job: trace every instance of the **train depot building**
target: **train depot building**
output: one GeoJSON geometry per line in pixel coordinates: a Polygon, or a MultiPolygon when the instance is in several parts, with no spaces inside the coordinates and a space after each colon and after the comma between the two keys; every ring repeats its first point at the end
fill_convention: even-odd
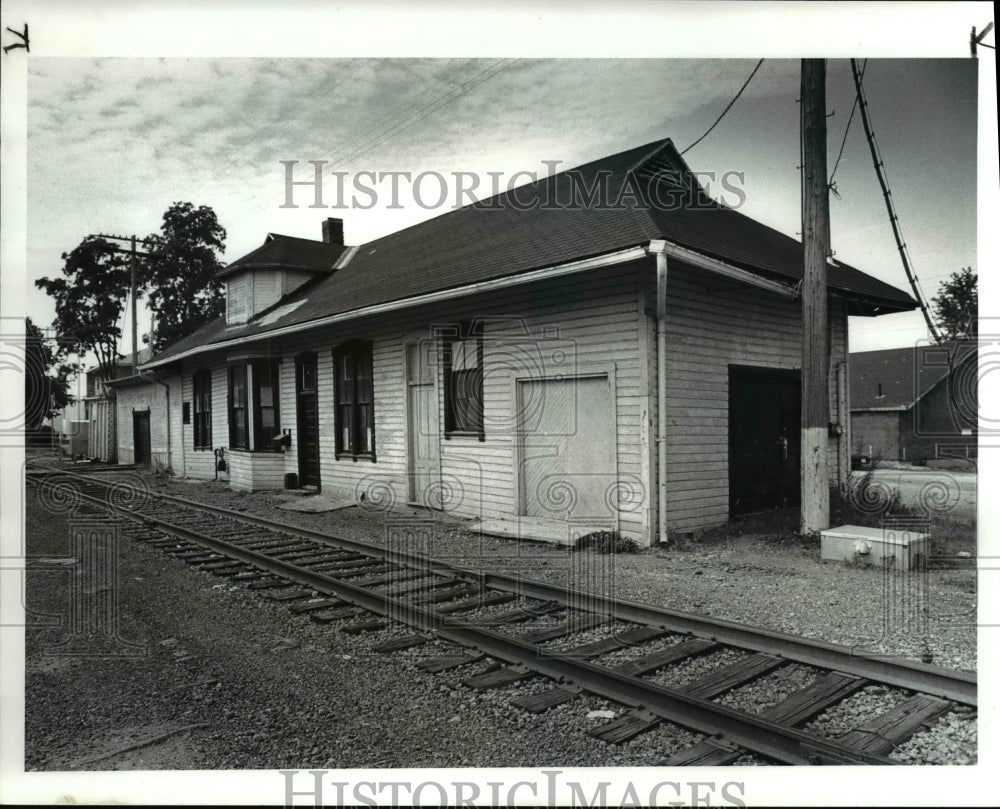
{"type": "MultiPolygon", "coordinates": [[[[442,215],[359,247],[345,246],[342,221],[327,218],[318,241],[270,234],[259,248],[225,267],[226,314],[150,359],[135,376],[116,381],[119,462],[149,463],[190,479],[222,479],[239,491],[309,488],[325,497],[385,507],[410,503],[485,522],[510,535],[573,538],[594,530],[615,530],[648,546],[670,531],[710,527],[739,514],[798,503],[799,481],[802,244],[709,198],[668,139],[623,152],[442,215]]],[[[828,466],[831,485],[846,481],[850,469],[847,316],[900,312],[918,306],[907,294],[833,258],[828,262],[830,418],[828,466]]]]}

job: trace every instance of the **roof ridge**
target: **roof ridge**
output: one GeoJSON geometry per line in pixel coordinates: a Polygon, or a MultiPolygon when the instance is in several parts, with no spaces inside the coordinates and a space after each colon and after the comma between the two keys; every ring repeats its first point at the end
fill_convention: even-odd
{"type": "MultiPolygon", "coordinates": [[[[359,252],[370,246],[375,246],[381,241],[408,233],[449,216],[476,209],[489,209],[499,207],[492,201],[508,198],[527,188],[555,181],[559,178],[572,172],[578,172],[603,164],[613,165],[615,160],[632,152],[652,147],[643,160],[657,153],[668,144],[672,147],[671,139],[667,138],[627,149],[573,166],[490,196],[444,212],[435,216],[394,231],[358,245],[359,252]]],[[[623,176],[628,175],[630,168],[617,172],[623,176]]]]}
{"type": "MultiPolygon", "coordinates": [[[[625,171],[625,175],[635,176],[658,157],[665,157],[668,164],[675,166],[682,178],[688,181],[679,183],[694,195],[698,196],[704,201],[710,203],[712,207],[719,208],[723,207],[702,188],[694,173],[674,144],[671,138],[667,137],[658,142],[657,146],[645,154],[625,171]]],[[[654,234],[661,238],[669,238],[653,216],[653,210],[658,208],[647,195],[643,195],[644,205],[637,211],[634,206],[630,210],[644,220],[646,227],[645,232],[654,234]]],[[[659,185],[664,179],[663,170],[654,172],[652,179],[659,185]]],[[[649,191],[648,187],[644,190],[649,191]]]]}
{"type": "Polygon", "coordinates": [[[326,245],[330,245],[331,248],[342,247],[344,245],[337,245],[318,239],[313,239],[299,236],[295,236],[273,232],[268,232],[265,241],[265,245],[269,239],[270,240],[284,239],[308,242],[315,244],[326,245]]]}

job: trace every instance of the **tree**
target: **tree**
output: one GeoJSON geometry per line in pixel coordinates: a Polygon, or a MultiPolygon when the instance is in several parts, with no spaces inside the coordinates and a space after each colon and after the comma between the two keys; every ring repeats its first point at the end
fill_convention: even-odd
{"type": "Polygon", "coordinates": [[[949,340],[975,339],[978,334],[978,300],[977,275],[970,266],[954,273],[940,285],[938,295],[932,299],[935,322],[943,338],[949,340]]]}
{"type": "Polygon", "coordinates": [[[224,306],[223,283],[215,276],[224,266],[218,256],[225,248],[226,230],[220,226],[213,208],[206,206],[195,207],[191,202],[176,202],[164,214],[160,234],[151,234],[143,243],[149,256],[144,262],[142,282],[148,293],[156,324],[153,339],[153,350],[158,351],[186,336],[222,314],[224,306]]]}
{"type": "MultiPolygon", "coordinates": [[[[130,270],[127,255],[105,240],[89,235],[72,252],[61,254],[64,261],[63,277],[36,279],[35,284],[55,299],[56,313],[55,327],[59,338],[56,357],[67,357],[71,351],[94,351],[103,380],[111,380],[114,376],[121,330],[117,324],[124,308],[130,285],[130,270]]],[[[79,364],[67,366],[74,371],[83,370],[79,364]]]]}
{"type": "Polygon", "coordinates": [[[49,418],[73,402],[74,398],[69,392],[69,384],[73,366],[57,363],[58,350],[47,342],[42,330],[27,316],[25,334],[25,353],[24,428],[26,433],[36,431],[44,418],[49,418]]]}

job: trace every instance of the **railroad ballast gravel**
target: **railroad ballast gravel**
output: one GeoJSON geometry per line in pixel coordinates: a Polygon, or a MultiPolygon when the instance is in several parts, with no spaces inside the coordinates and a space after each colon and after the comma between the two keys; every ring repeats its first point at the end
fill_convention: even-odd
{"type": "Polygon", "coordinates": [[[475,520],[458,520],[423,510],[405,509],[382,512],[353,507],[320,514],[277,509],[289,496],[282,492],[241,493],[232,491],[224,481],[189,482],[149,475],[143,478],[154,490],[335,535],[383,546],[393,526],[418,524],[430,532],[429,555],[459,566],[490,569],[563,586],[578,586],[577,575],[582,570],[602,570],[597,588],[609,596],[818,639],[855,648],[858,654],[897,655],[913,660],[924,659],[929,651],[936,666],[976,671],[976,572],[974,568],[959,570],[928,570],[920,585],[929,606],[927,632],[915,631],[912,625],[883,625],[886,596],[912,583],[911,578],[887,579],[880,569],[819,560],[819,544],[755,534],[728,539],[723,544],[702,546],[681,531],[671,542],[671,546],[609,556],[536,542],[522,542],[478,534],[475,520]],[[583,555],[594,555],[594,561],[580,560],[583,555]]]}
{"type": "MultiPolygon", "coordinates": [[[[261,595],[192,569],[158,551],[123,540],[127,618],[122,629],[139,632],[151,653],[133,664],[111,666],[100,660],[47,664],[29,648],[26,746],[29,769],[79,768],[97,753],[113,752],[129,734],[207,723],[167,742],[106,759],[102,766],[113,768],[433,767],[657,765],[702,737],[665,722],[624,745],[612,746],[587,735],[606,720],[586,718],[594,711],[626,712],[626,708],[586,694],[537,716],[510,705],[513,697],[552,688],[553,683],[533,675],[509,687],[476,692],[463,685],[464,679],[497,667],[490,658],[435,675],[416,668],[419,659],[464,651],[436,640],[393,654],[373,654],[375,644],[414,632],[394,623],[384,630],[352,636],[340,631],[341,622],[320,626],[261,595]]],[[[854,601],[871,605],[876,571],[820,564],[799,550],[761,565],[769,549],[757,545],[744,563],[740,551],[655,551],[613,558],[616,596],[748,622],[788,631],[792,616],[802,634],[845,642],[865,636],[891,647],[894,639],[866,633],[871,616],[851,627],[854,601]],[[825,611],[815,595],[819,592],[846,610],[825,611]]],[[[432,554],[466,566],[494,564],[536,579],[567,582],[574,566],[565,549],[480,537],[460,526],[441,524],[432,554]]],[[[354,509],[322,515],[274,510],[272,494],[239,496],[220,485],[193,486],[170,481],[165,491],[340,535],[380,542],[380,516],[354,509]]],[[[967,763],[976,761],[975,714],[949,714],[892,754],[902,761],[918,763],[967,763]]],[[[677,685],[698,677],[717,653],[689,659],[652,675],[652,680],[677,685]]],[[[974,633],[958,631],[947,648],[935,647],[936,658],[974,669],[974,633]]],[[[937,586],[953,588],[946,605],[954,616],[975,607],[962,571],[949,571],[937,586]]],[[[773,691],[751,685],[719,697],[754,713],[777,701],[773,691]]],[[[833,734],[850,724],[843,712],[857,709],[858,723],[870,715],[856,705],[813,721],[817,730],[833,734]]],[[[677,641],[672,636],[601,657],[601,663],[623,662],[677,641]]],[[[565,619],[565,613],[555,613],[507,629],[547,626],[565,619]]],[[[574,646],[608,635],[599,628],[564,640],[574,646]]],[[[505,612],[531,600],[489,607],[480,614],[505,612]]],[[[50,546],[66,541],[51,525],[50,546]]],[[[31,595],[44,600],[44,577],[31,595]]],[[[914,640],[903,637],[895,648],[910,648],[914,640]]],[[[737,763],[762,763],[747,755],[737,763]]]]}

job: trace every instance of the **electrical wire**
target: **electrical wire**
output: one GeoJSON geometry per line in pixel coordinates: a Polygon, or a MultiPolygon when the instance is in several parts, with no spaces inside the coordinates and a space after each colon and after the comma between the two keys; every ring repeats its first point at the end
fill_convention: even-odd
{"type": "Polygon", "coordinates": [[[894,206],[883,161],[868,116],[868,105],[865,95],[857,60],[851,58],[851,67],[863,123],[875,170],[882,192],[892,230],[902,262],[904,270],[925,321],[929,333],[934,341],[940,344],[942,339],[930,315],[927,299],[921,287],[919,280],[910,260],[907,246],[902,236],[899,219],[894,206]]]}
{"type": "Polygon", "coordinates": [[[680,152],[682,156],[703,140],[718,125],[742,94],[763,63],[765,59],[760,59],[755,67],[740,89],[715,121],[702,136],[680,152]]]}
{"type": "MultiPolygon", "coordinates": [[[[828,186],[839,198],[834,183],[834,179],[845,148],[846,142],[859,101],[857,94],[855,95],[853,106],[846,126],[837,157],[828,182],[828,186]]],[[[867,64],[867,58],[861,67],[860,74],[862,81],[867,64]]]]}

